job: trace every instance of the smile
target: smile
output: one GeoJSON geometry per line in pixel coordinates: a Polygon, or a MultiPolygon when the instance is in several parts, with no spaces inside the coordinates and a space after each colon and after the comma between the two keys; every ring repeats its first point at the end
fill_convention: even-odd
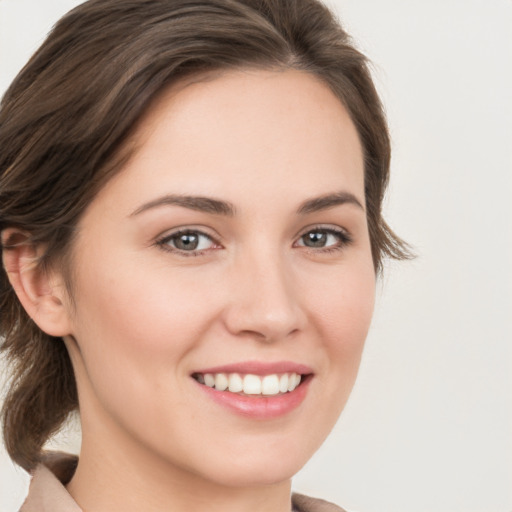
{"type": "Polygon", "coordinates": [[[210,401],[240,416],[254,420],[269,420],[287,415],[298,409],[307,396],[309,387],[314,379],[315,373],[312,368],[306,365],[288,361],[274,362],[252,361],[247,361],[201,369],[191,372],[191,377],[205,397],[210,401]]]}
{"type": "Polygon", "coordinates": [[[274,396],[291,392],[295,390],[300,383],[302,378],[301,374],[293,372],[288,373],[263,375],[232,373],[199,373],[193,374],[193,378],[201,384],[219,391],[226,391],[238,394],[256,396],[274,396]]]}

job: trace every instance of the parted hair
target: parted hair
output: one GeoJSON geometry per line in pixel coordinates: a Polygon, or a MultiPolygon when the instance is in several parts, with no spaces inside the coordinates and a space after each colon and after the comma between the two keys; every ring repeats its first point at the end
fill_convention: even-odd
{"type": "MultiPolygon", "coordinates": [[[[389,176],[390,144],[385,116],[364,55],[357,49],[332,13],[317,0],[89,0],[64,16],[10,86],[0,103],[0,230],[13,227],[28,234],[28,243],[45,249],[38,262],[42,270],[58,264],[64,269],[79,218],[100,189],[123,165],[132,132],[152,101],[167,87],[185,77],[211,72],[248,67],[267,69],[296,69],[311,73],[325,82],[345,106],[359,134],[365,160],[365,195],[372,254],[377,274],[385,257],[400,259],[410,256],[406,244],[390,230],[381,216],[382,202],[389,176]]],[[[72,365],[62,339],[47,335],[28,317],[9,282],[5,268],[0,269],[0,325],[1,347],[10,376],[2,413],[4,444],[13,461],[30,471],[40,461],[45,442],[61,428],[71,412],[79,407],[72,365]]],[[[18,241],[2,240],[2,251],[9,251],[18,241]]]]}

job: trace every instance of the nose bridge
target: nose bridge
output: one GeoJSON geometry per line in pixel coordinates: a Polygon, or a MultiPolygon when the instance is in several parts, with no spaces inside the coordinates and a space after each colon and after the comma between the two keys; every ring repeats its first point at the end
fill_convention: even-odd
{"type": "Polygon", "coordinates": [[[230,313],[230,329],[239,333],[253,333],[268,341],[273,341],[285,337],[303,326],[304,318],[293,278],[292,270],[283,254],[275,247],[271,247],[267,245],[241,255],[237,263],[233,283],[235,288],[234,299],[230,313]]]}

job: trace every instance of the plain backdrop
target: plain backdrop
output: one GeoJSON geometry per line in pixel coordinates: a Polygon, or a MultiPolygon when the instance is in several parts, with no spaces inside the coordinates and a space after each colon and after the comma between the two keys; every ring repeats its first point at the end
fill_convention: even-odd
{"type": "MultiPolygon", "coordinates": [[[[386,217],[394,229],[414,246],[419,257],[412,262],[389,265],[379,287],[377,307],[356,388],[332,436],[294,481],[294,489],[336,502],[358,512],[512,512],[512,13],[512,0],[329,0],[348,30],[374,63],[374,75],[388,112],[393,141],[392,181],[386,201],[386,217]]],[[[53,23],[79,0],[0,0],[0,93],[4,90],[42,40],[53,23]]],[[[12,464],[0,447],[0,511],[15,512],[25,495],[29,476],[12,464]]],[[[57,447],[79,449],[76,426],[58,440],[57,447]]]]}

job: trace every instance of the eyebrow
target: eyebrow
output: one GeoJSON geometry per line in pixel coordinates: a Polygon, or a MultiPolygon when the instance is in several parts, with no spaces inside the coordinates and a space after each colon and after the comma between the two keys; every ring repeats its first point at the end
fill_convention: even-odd
{"type": "Polygon", "coordinates": [[[352,204],[358,207],[364,211],[362,203],[358,200],[356,196],[348,192],[343,191],[335,193],[331,193],[307,200],[300,205],[297,211],[298,215],[304,215],[321,211],[345,204],[352,204]]]}
{"type": "Polygon", "coordinates": [[[222,200],[199,196],[175,195],[166,195],[144,204],[134,211],[130,216],[135,216],[150,209],[162,206],[170,206],[175,205],[190,209],[213,214],[228,216],[234,216],[235,212],[235,208],[233,204],[222,200]]]}
{"type": "MultiPolygon", "coordinates": [[[[179,206],[190,209],[207,213],[232,217],[236,214],[236,207],[230,202],[218,199],[201,196],[175,195],[165,195],[144,204],[131,213],[130,217],[138,215],[148,210],[163,206],[179,206]]],[[[345,204],[352,204],[364,210],[364,208],[356,196],[348,192],[342,191],[340,192],[327,194],[304,201],[297,210],[297,214],[304,215],[321,211],[345,204]]]]}

